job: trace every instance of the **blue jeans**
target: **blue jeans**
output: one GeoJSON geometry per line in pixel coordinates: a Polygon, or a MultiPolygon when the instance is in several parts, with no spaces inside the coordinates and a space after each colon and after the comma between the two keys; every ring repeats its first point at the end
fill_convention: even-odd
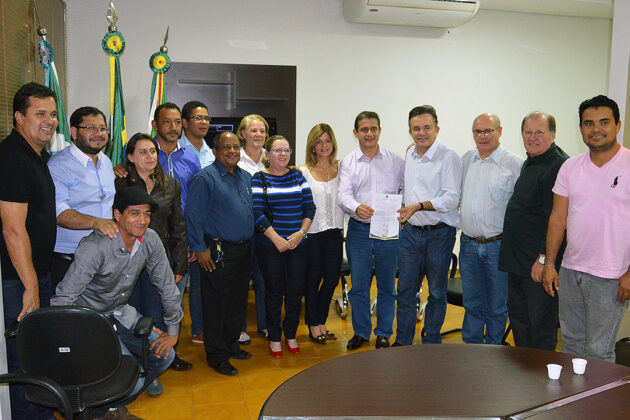
{"type": "MultiPolygon", "coordinates": [[[[265,283],[256,256],[256,240],[251,240],[251,276],[254,282],[255,296],[255,303],[257,322],[257,330],[260,331],[267,329],[265,305],[265,283]]],[[[241,331],[245,332],[247,328],[247,320],[245,316],[241,331]]]]}
{"type": "Polygon", "coordinates": [[[163,313],[162,300],[156,287],[151,282],[147,271],[145,268],[140,274],[129,300],[128,304],[134,307],[137,311],[145,316],[153,318],[154,326],[165,332],[166,330],[166,326],[163,319],[163,313]]]}
{"type": "MultiPolygon", "coordinates": [[[[54,419],[52,409],[36,405],[31,403],[26,400],[23,386],[19,386],[11,385],[9,389],[11,405],[11,418],[14,420],[27,420],[54,419]]],[[[24,291],[24,286],[20,280],[12,279],[2,279],[2,287],[4,314],[4,322],[5,330],[17,318],[22,309],[22,299],[24,291]]],[[[7,361],[8,373],[12,373],[19,374],[23,373],[20,367],[19,362],[16,342],[16,338],[6,339],[7,361]]],[[[50,299],[53,293],[50,275],[47,274],[39,279],[39,291],[40,307],[48,307],[50,303],[50,299]]]]}
{"type": "Polygon", "coordinates": [[[201,305],[200,274],[200,268],[198,262],[194,260],[194,262],[189,263],[189,279],[190,283],[189,292],[189,310],[191,318],[191,331],[193,336],[201,334],[203,330],[203,317],[201,305]]]}
{"type": "MultiPolygon", "coordinates": [[[[139,396],[150,383],[168,369],[172,362],[175,356],[175,350],[172,349],[168,357],[159,358],[150,350],[149,357],[148,371],[145,378],[139,378],[134,388],[127,397],[107,405],[95,408],[94,413],[95,417],[99,417],[104,415],[109,407],[121,407],[131,403],[139,396]]],[[[124,355],[129,355],[142,360],[141,357],[143,350],[142,343],[142,339],[134,336],[134,330],[138,320],[142,315],[138,313],[136,320],[129,329],[125,328],[123,324],[111,317],[109,319],[116,331],[120,342],[121,352],[124,355]]],[[[148,338],[149,344],[159,338],[159,334],[152,330],[148,338]]]]}
{"type": "Polygon", "coordinates": [[[369,238],[370,226],[351,219],[348,225],[346,241],[346,252],[351,272],[351,281],[352,287],[348,294],[351,307],[354,334],[367,340],[371,337],[372,327],[370,312],[370,292],[373,269],[375,274],[377,283],[377,325],[374,331],[375,335],[389,338],[393,332],[393,321],[394,317],[396,257],[399,240],[381,240],[369,238]]]}
{"type": "Polygon", "coordinates": [[[498,263],[501,240],[497,240],[483,244],[478,243],[462,232],[460,239],[460,271],[462,276],[463,302],[465,309],[465,313],[462,330],[462,337],[465,343],[484,344],[484,326],[485,328],[485,344],[501,344],[507,321],[507,308],[508,286],[507,273],[498,270],[498,263]]]}
{"type": "Polygon", "coordinates": [[[583,272],[561,268],[559,274],[560,289],[558,293],[559,301],[559,316],[562,335],[564,342],[563,352],[575,355],[579,357],[586,357],[615,362],[615,344],[616,336],[629,301],[622,303],[617,302],[617,296],[619,285],[617,279],[608,279],[594,276],[583,272]]]}
{"type": "Polygon", "coordinates": [[[397,323],[396,342],[403,345],[412,345],[415,331],[417,311],[416,300],[417,287],[422,275],[426,274],[429,287],[429,296],[425,314],[424,326],[426,334],[422,339],[422,343],[441,343],[441,337],[440,332],[446,315],[447,301],[446,295],[449,269],[455,238],[456,229],[450,226],[436,229],[421,230],[407,223],[402,233],[400,248],[398,255],[399,265],[397,323]]]}

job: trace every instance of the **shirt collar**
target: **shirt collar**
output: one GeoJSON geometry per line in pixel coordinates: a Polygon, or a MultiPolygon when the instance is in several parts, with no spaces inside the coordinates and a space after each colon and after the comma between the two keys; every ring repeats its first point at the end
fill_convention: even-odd
{"type": "MultiPolygon", "coordinates": [[[[500,144],[498,148],[493,151],[485,160],[491,160],[498,164],[501,162],[503,155],[503,150],[504,150],[500,144]]],[[[478,150],[477,149],[475,155],[478,160],[482,160],[480,154],[478,150]]]]}
{"type": "MultiPolygon", "coordinates": [[[[175,150],[171,153],[173,153],[183,148],[181,145],[179,139],[178,141],[175,150]]],[[[161,151],[165,153],[161,148],[158,140],[157,139],[157,135],[154,139],[157,145],[158,149],[158,151],[161,151]]]]}
{"type": "Polygon", "coordinates": [[[363,159],[368,161],[372,161],[378,159],[382,159],[383,155],[381,151],[380,145],[375,156],[371,159],[366,156],[365,155],[360,148],[358,148],[359,160],[363,159]]]}
{"type": "Polygon", "coordinates": [[[440,146],[439,140],[436,139],[432,145],[430,147],[424,154],[422,158],[418,155],[417,150],[417,146],[413,146],[412,156],[416,157],[414,158],[422,159],[426,157],[429,160],[433,160],[434,157],[437,152],[437,151],[440,146]]]}
{"type": "MultiPolygon", "coordinates": [[[[72,142],[69,147],[71,153],[83,166],[87,166],[89,162],[92,163],[92,159],[86,154],[82,151],[72,142]]],[[[100,151],[97,155],[97,161],[100,163],[104,155],[100,151]]]]}
{"type": "Polygon", "coordinates": [[[245,152],[244,148],[241,148],[240,152],[241,160],[245,159],[246,161],[250,162],[254,165],[257,165],[261,163],[262,162],[262,158],[264,154],[264,149],[262,154],[261,155],[259,162],[254,162],[252,158],[245,152]]]}
{"type": "MultiPolygon", "coordinates": [[[[216,160],[212,163],[217,166],[219,173],[222,177],[228,175],[226,174],[231,174],[224,165],[223,165],[217,160],[216,160]]],[[[242,170],[241,169],[240,167],[236,166],[234,170],[234,175],[237,175],[238,171],[242,170]]]]}

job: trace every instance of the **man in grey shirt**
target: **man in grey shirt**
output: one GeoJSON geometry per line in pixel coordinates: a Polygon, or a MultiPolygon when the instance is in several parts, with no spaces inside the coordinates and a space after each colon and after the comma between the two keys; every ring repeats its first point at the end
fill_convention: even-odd
{"type": "Polygon", "coordinates": [[[140,379],[128,397],[113,404],[104,418],[138,418],[128,413],[124,406],[134,400],[144,388],[168,368],[175,356],[171,350],[178,340],[179,323],[183,317],[181,306],[181,296],[177,288],[163,245],[155,231],[148,229],[151,213],[158,207],[144,189],[133,187],[119,190],[114,197],[113,212],[119,232],[113,239],[96,230],[80,241],[73,262],[51,300],[51,306],[75,305],[88,307],[102,313],[110,319],[119,337],[122,353],[139,356],[142,352],[141,339],[134,336],[133,331],[137,321],[142,316],[127,302],[140,273],[146,267],[153,284],[157,287],[162,299],[166,332],[155,328],[149,337],[151,352],[147,376],[140,379]]]}

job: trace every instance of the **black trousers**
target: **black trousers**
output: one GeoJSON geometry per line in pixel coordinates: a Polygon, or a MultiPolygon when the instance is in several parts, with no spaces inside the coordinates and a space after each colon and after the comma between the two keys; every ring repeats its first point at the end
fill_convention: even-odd
{"type": "Polygon", "coordinates": [[[71,254],[64,254],[54,253],[51,262],[51,278],[53,290],[54,295],[58,284],[62,281],[65,275],[73,261],[75,255],[71,254]]]}
{"type": "Polygon", "coordinates": [[[533,348],[554,351],[557,343],[558,308],[558,300],[557,293],[552,299],[544,290],[541,283],[534,282],[530,276],[524,277],[508,272],[508,314],[516,346],[533,348]]]}
{"type": "MultiPolygon", "coordinates": [[[[216,262],[216,269],[211,272],[201,269],[201,301],[202,305],[204,344],[208,366],[217,367],[221,362],[226,361],[239,350],[238,340],[245,317],[251,268],[251,246],[249,241],[239,244],[222,243],[223,255],[223,264],[216,262]]],[[[216,246],[210,245],[213,260],[216,260],[216,246]]]]}
{"type": "Polygon", "coordinates": [[[295,339],[301,313],[302,299],[304,293],[308,260],[307,244],[302,242],[297,248],[280,253],[270,241],[259,232],[257,236],[256,250],[258,262],[265,281],[265,298],[266,320],[270,341],[279,342],[283,332],[286,339],[295,339]],[[285,317],[281,325],[281,312],[284,299],[285,317]]]}
{"type": "Polygon", "coordinates": [[[328,316],[331,301],[335,288],[339,282],[343,253],[343,229],[330,229],[325,231],[309,235],[307,243],[308,253],[308,271],[306,280],[305,301],[305,321],[308,326],[324,325],[328,316]]]}

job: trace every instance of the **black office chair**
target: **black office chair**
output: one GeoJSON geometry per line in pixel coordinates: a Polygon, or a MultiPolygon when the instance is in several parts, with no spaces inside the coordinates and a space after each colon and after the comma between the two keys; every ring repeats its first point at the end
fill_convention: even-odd
{"type": "MultiPolygon", "coordinates": [[[[87,308],[72,306],[58,306],[39,309],[26,315],[16,327],[12,325],[5,333],[8,337],[16,336],[18,355],[22,369],[26,375],[42,376],[59,384],[68,395],[71,402],[71,409],[77,419],[92,419],[92,408],[104,405],[127,396],[133,389],[141,373],[139,362],[132,356],[122,355],[117,335],[107,318],[98,312],[87,308]]],[[[68,418],[67,406],[59,404],[60,398],[41,386],[26,385],[26,398],[35,404],[59,409],[68,418]]],[[[142,358],[145,373],[148,369],[148,338],[154,322],[151,318],[143,317],[138,322],[133,334],[143,339],[144,351],[142,358]]]]}
{"type": "Polygon", "coordinates": [[[19,374],[4,374],[0,376],[0,383],[15,384],[21,385],[24,384],[30,384],[47,389],[56,399],[58,403],[57,406],[64,415],[65,420],[73,420],[72,405],[66,393],[60,385],[49,379],[44,377],[19,374]]]}

